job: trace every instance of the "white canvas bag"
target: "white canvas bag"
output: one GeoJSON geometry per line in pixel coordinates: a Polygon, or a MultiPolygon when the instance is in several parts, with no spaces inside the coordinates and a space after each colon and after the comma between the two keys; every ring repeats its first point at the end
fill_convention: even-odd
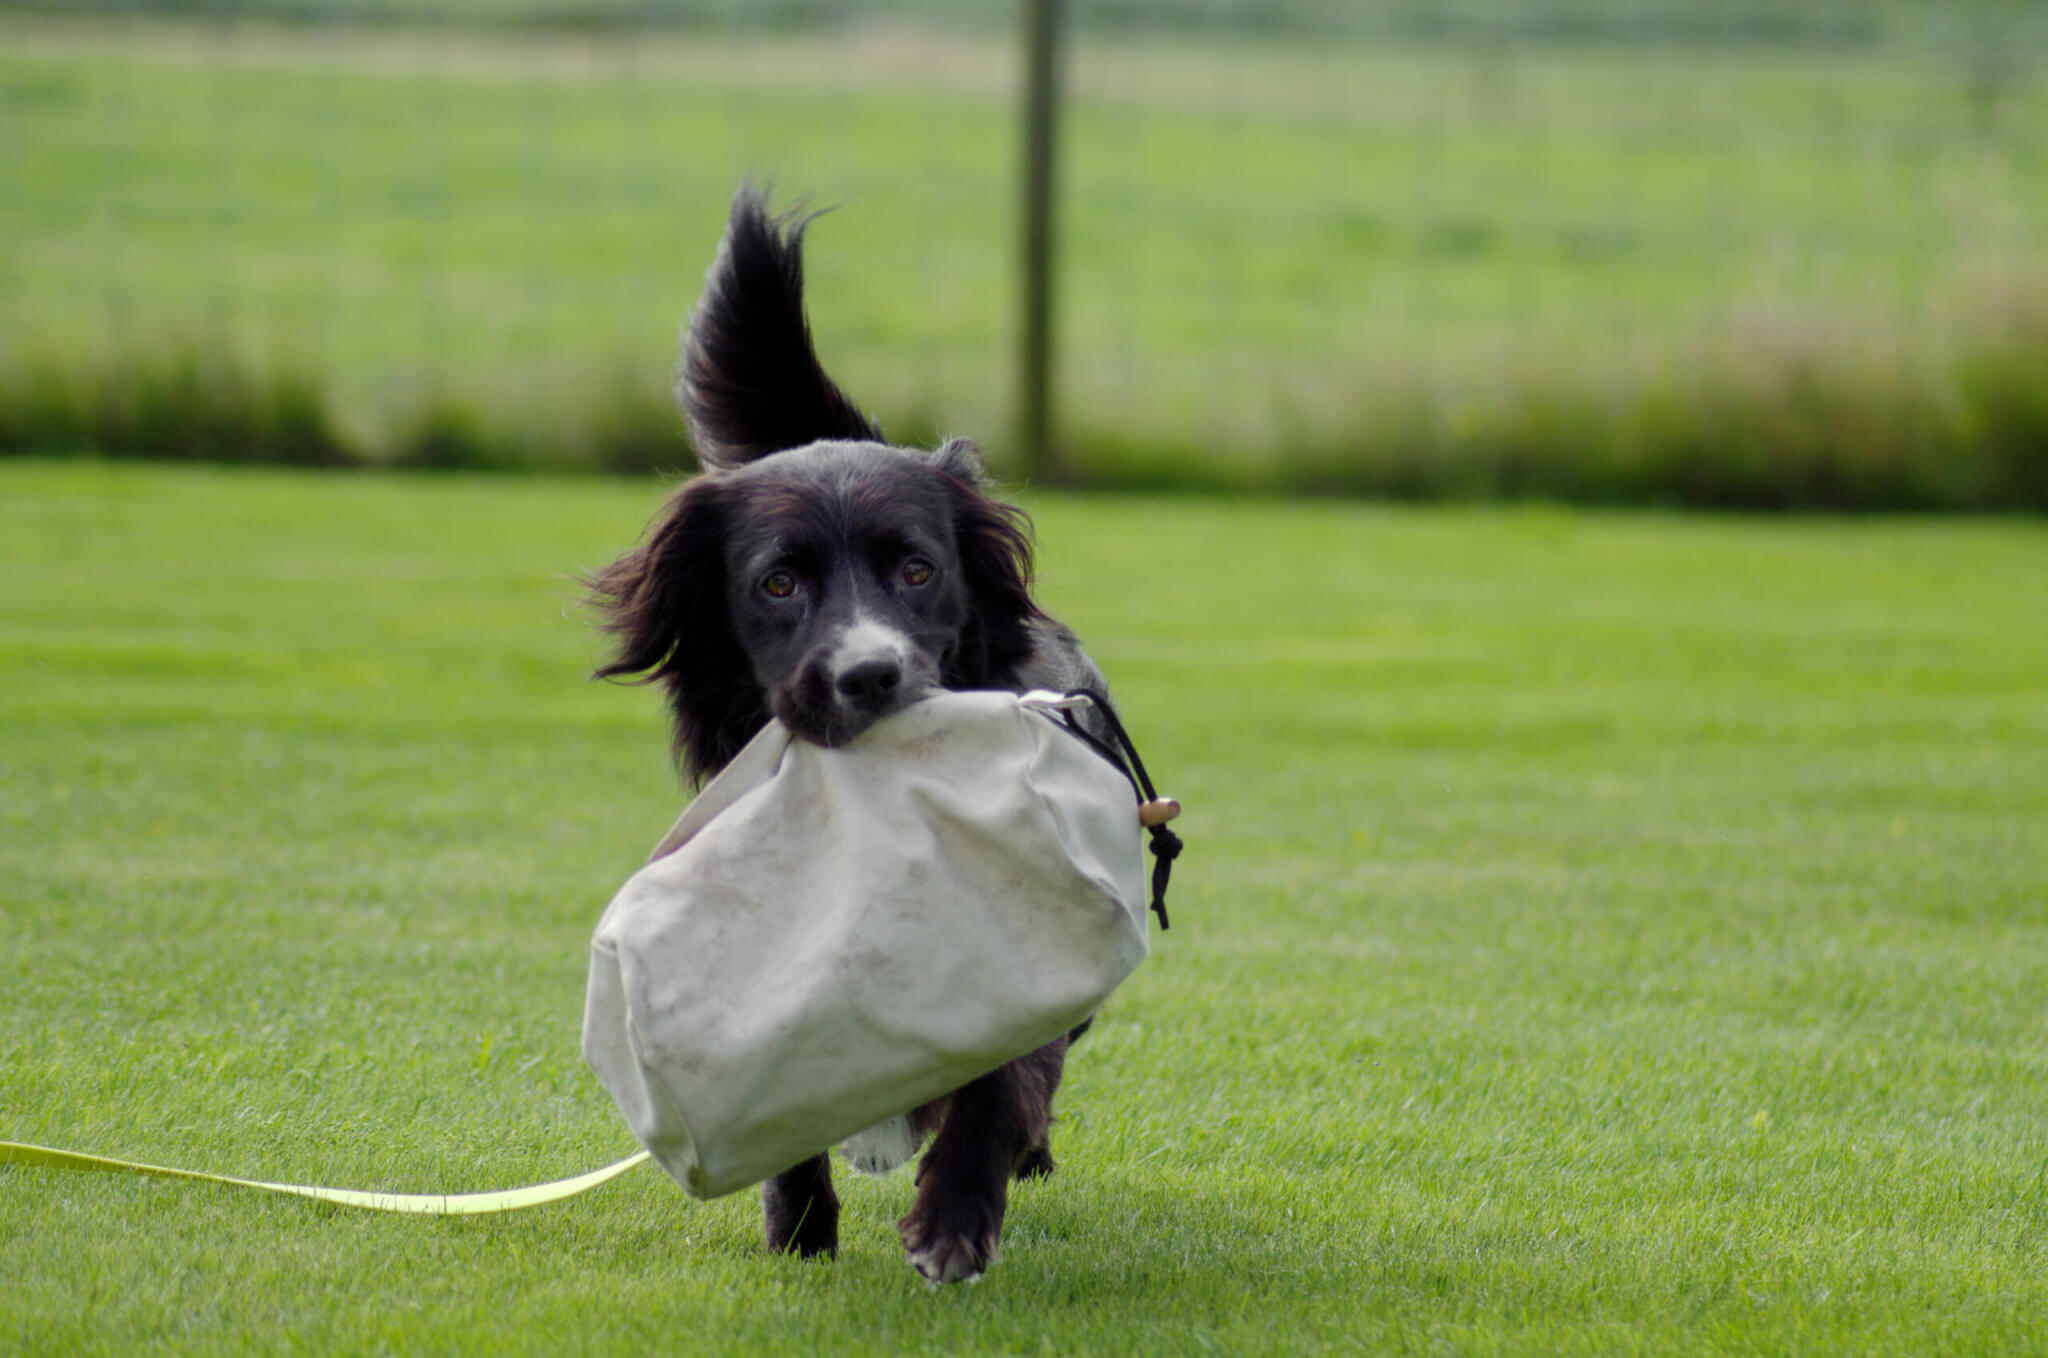
{"type": "Polygon", "coordinates": [[[706,1199],[744,1188],[1029,1052],[1089,1017],[1147,954],[1142,835],[1134,789],[1121,770],[1058,721],[1059,695],[945,692],[909,707],[835,750],[798,741],[773,721],[701,793],[603,914],[592,943],[583,1051],[643,1145],[690,1194],[706,1199]]]}

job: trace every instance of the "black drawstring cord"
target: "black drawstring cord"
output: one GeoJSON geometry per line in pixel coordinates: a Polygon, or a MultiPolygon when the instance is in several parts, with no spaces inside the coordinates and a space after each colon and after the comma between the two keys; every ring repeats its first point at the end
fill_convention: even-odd
{"type": "MultiPolygon", "coordinates": [[[[1158,800],[1157,791],[1133,742],[1105,697],[1084,688],[1066,693],[1068,698],[1086,698],[1109,726],[1122,751],[1113,748],[1082,727],[1072,711],[1063,711],[1061,715],[1066,726],[1119,768],[1131,782],[1141,805],[1158,800]]],[[[1164,824],[1150,826],[1151,848],[1155,861],[1152,877],[1152,898],[1150,908],[1158,916],[1163,932],[1170,927],[1165,900],[1172,864],[1184,849],[1184,842],[1164,824]]]]}
{"type": "Polygon", "coordinates": [[[1170,876],[1172,862],[1179,856],[1184,846],[1184,841],[1162,823],[1150,828],[1151,850],[1155,857],[1152,879],[1152,895],[1151,908],[1160,920],[1162,932],[1170,927],[1165,900],[1165,894],[1170,876]]]}

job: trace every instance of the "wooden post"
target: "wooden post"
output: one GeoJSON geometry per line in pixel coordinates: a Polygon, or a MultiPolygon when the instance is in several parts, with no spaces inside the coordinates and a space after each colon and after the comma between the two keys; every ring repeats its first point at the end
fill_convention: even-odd
{"type": "Polygon", "coordinates": [[[1056,481],[1060,473],[1054,445],[1052,401],[1052,236],[1061,0],[1024,0],[1026,36],[1025,127],[1023,202],[1023,294],[1019,389],[1019,431],[1025,474],[1037,483],[1056,481]]]}

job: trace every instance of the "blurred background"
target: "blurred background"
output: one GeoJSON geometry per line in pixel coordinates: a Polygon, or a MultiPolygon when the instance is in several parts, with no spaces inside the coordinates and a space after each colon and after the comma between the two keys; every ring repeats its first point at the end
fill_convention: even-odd
{"type": "MultiPolygon", "coordinates": [[[[1083,485],[1784,507],[2048,509],[2048,5],[1993,0],[1066,0],[1062,14],[1054,233],[1053,478],[1083,485]]],[[[0,8],[0,451],[315,463],[673,472],[692,464],[667,395],[676,339],[743,175],[834,209],[810,235],[811,313],[825,364],[898,442],[968,433],[1012,476],[1029,471],[1018,436],[1026,4],[948,0],[69,0],[0,8]]]]}

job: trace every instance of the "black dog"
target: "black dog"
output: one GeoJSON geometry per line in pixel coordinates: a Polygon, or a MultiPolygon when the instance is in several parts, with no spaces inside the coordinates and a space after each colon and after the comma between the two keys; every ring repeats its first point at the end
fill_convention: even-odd
{"type": "MultiPolygon", "coordinates": [[[[639,547],[591,578],[591,593],[619,650],[598,675],[661,682],[669,694],[677,756],[698,780],[724,766],[775,715],[803,740],[838,745],[932,689],[1106,689],[1073,635],[1032,603],[1029,519],[991,498],[975,445],[954,439],[933,453],[893,447],[823,371],[813,350],[802,300],[801,242],[809,217],[770,215],[764,194],[743,186],[684,343],[676,394],[705,473],[683,484],[639,547]]],[[[1009,1179],[1052,1172],[1047,1142],[1053,1100],[1072,1033],[850,1143],[845,1149],[858,1168],[879,1173],[905,1161],[934,1130],[937,1137],[918,1168],[916,1204],[897,1226],[912,1263],[930,1280],[977,1278],[996,1257],[1009,1179]]],[[[773,1177],[763,1190],[768,1245],[809,1256],[836,1250],[838,1208],[825,1153],[773,1177]]]]}

